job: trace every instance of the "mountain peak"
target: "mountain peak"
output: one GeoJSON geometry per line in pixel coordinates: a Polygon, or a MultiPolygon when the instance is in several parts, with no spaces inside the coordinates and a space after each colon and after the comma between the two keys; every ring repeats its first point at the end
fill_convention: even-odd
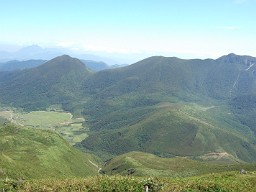
{"type": "Polygon", "coordinates": [[[78,59],[72,57],[66,54],[60,56],[58,56],[54,58],[51,60],[49,61],[54,61],[65,62],[70,61],[68,62],[73,61],[77,61],[78,59]]]}
{"type": "Polygon", "coordinates": [[[68,55],[64,55],[56,57],[51,60],[40,66],[38,67],[41,68],[49,68],[51,69],[60,68],[60,70],[64,70],[62,69],[64,68],[68,70],[75,69],[82,70],[86,70],[86,68],[85,66],[79,59],[71,57],[68,55]]]}
{"type": "Polygon", "coordinates": [[[64,54],[55,58],[70,58],[68,59],[72,58],[72,57],[66,54],[64,54]]]}
{"type": "Polygon", "coordinates": [[[233,56],[239,56],[234,53],[230,53],[226,56],[232,57],[233,56]]]}
{"type": "Polygon", "coordinates": [[[217,59],[230,58],[239,57],[239,55],[237,55],[234,53],[230,53],[226,55],[224,55],[222,56],[217,59]]]}
{"type": "Polygon", "coordinates": [[[250,65],[250,63],[256,63],[256,58],[251,56],[243,55],[237,55],[233,53],[229,53],[231,54],[225,55],[217,59],[217,61],[223,62],[226,63],[234,63],[246,65],[250,65]]]}
{"type": "Polygon", "coordinates": [[[27,105],[29,109],[39,109],[43,106],[49,105],[55,103],[62,103],[63,101],[67,102],[69,99],[71,100],[78,97],[80,89],[81,89],[80,85],[91,73],[80,60],[71,57],[67,55],[63,55],[55,58],[37,67],[31,69],[18,71],[13,73],[14,79],[9,79],[7,80],[10,86],[7,90],[2,91],[1,86],[0,87],[1,96],[5,97],[4,100],[8,98],[13,101],[18,100],[16,96],[12,97],[14,98],[9,97],[9,94],[14,95],[11,93],[14,89],[16,91],[21,90],[25,90],[29,91],[29,94],[26,94],[26,97],[19,99],[20,103],[22,103],[22,107],[27,105]],[[5,91],[5,95],[1,94],[5,91]],[[33,108],[32,103],[34,106],[33,108]]]}
{"type": "Polygon", "coordinates": [[[43,49],[43,48],[37,45],[29,45],[31,46],[24,47],[19,50],[19,52],[23,51],[21,52],[26,51],[42,51],[43,49]]]}
{"type": "Polygon", "coordinates": [[[63,59],[61,58],[66,59],[74,59],[74,58],[66,54],[65,54],[58,56],[52,59],[63,59]]]}

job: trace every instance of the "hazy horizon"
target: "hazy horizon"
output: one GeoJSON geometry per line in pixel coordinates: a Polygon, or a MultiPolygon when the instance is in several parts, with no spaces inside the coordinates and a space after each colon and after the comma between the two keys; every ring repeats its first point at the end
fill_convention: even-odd
{"type": "Polygon", "coordinates": [[[209,58],[214,58],[231,53],[256,56],[256,52],[254,46],[256,39],[255,35],[256,29],[253,18],[256,18],[256,14],[254,8],[256,4],[255,0],[227,0],[205,1],[201,0],[187,1],[183,0],[177,1],[157,0],[135,0],[127,1],[101,0],[49,1],[51,0],[39,1],[26,0],[22,1],[13,0],[1,2],[0,13],[1,22],[0,51],[14,51],[20,48],[32,45],[37,45],[44,48],[50,48],[54,47],[65,48],[81,53],[96,54],[107,57],[114,57],[134,60],[153,55],[174,56],[182,58],[198,58],[202,59],[209,58]]]}

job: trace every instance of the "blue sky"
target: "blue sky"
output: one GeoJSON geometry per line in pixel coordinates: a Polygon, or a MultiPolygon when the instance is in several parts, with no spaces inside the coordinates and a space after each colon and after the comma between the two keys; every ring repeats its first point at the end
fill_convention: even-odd
{"type": "Polygon", "coordinates": [[[107,53],[111,54],[142,55],[154,55],[177,56],[183,58],[214,58],[231,52],[256,56],[256,26],[255,22],[256,18],[256,0],[126,0],[17,0],[0,0],[0,39],[1,49],[6,49],[12,45],[24,46],[35,44],[45,47],[52,47],[56,46],[65,47],[81,51],[107,53]]]}

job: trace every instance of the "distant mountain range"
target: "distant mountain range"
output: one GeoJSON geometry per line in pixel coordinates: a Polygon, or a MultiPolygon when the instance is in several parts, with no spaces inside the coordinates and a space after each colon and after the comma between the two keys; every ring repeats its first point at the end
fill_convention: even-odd
{"type": "MultiPolygon", "coordinates": [[[[42,64],[47,62],[47,60],[32,60],[20,61],[15,60],[11,61],[0,63],[0,71],[14,71],[28,69],[37,67],[42,64]]],[[[118,65],[110,66],[103,62],[99,62],[90,60],[81,60],[86,66],[90,70],[95,72],[107,69],[121,67],[118,65]]]]}
{"type": "Polygon", "coordinates": [[[67,54],[71,55],[78,58],[86,60],[99,61],[107,63],[111,65],[117,64],[121,64],[117,62],[119,61],[106,57],[99,56],[92,54],[86,54],[73,51],[69,49],[56,47],[52,48],[43,48],[37,45],[33,45],[26,47],[22,48],[17,51],[13,52],[0,51],[0,62],[5,62],[15,60],[23,61],[32,59],[35,60],[51,60],[51,59],[60,55],[67,54]]]}
{"type": "Polygon", "coordinates": [[[86,67],[80,60],[64,55],[53,59],[35,68],[12,72],[0,72],[0,103],[29,110],[42,110],[54,104],[60,104],[66,110],[78,115],[86,116],[86,125],[90,130],[89,137],[76,146],[92,151],[103,158],[107,158],[134,150],[152,153],[163,157],[186,156],[197,158],[215,153],[224,153],[236,161],[243,161],[250,162],[256,160],[256,119],[256,58],[248,56],[239,56],[232,53],[215,60],[211,59],[202,60],[198,59],[186,60],[173,57],[169,58],[158,56],[148,58],[126,67],[93,72],[86,67]]]}
{"type": "Polygon", "coordinates": [[[11,61],[0,63],[0,71],[11,71],[22,70],[36,67],[46,62],[46,60],[31,60],[21,61],[13,60],[11,61]]]}
{"type": "Polygon", "coordinates": [[[112,60],[108,58],[104,57],[97,56],[89,54],[81,54],[67,49],[61,48],[42,48],[36,45],[31,45],[33,46],[25,47],[15,52],[0,52],[0,71],[11,71],[27,69],[33,68],[38,66],[42,64],[51,59],[60,55],[69,54],[74,56],[80,59],[90,70],[95,72],[107,69],[113,68],[117,68],[128,65],[126,64],[121,64],[117,61],[112,60]]]}

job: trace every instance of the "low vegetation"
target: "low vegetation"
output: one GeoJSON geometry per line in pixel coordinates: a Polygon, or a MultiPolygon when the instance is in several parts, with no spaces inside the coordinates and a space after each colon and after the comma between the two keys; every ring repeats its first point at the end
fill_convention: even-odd
{"type": "Polygon", "coordinates": [[[36,178],[59,178],[82,177],[97,174],[98,168],[93,164],[98,164],[92,155],[84,153],[70,146],[61,136],[50,130],[41,130],[32,128],[20,127],[9,123],[5,123],[0,126],[0,178],[23,178],[27,179],[36,178]]]}
{"type": "Polygon", "coordinates": [[[72,179],[56,180],[49,179],[43,180],[31,180],[22,182],[7,180],[1,182],[0,186],[8,191],[13,191],[28,192],[32,191],[45,192],[65,192],[72,191],[95,192],[123,192],[127,191],[134,192],[143,192],[145,187],[148,186],[150,192],[167,192],[171,191],[176,192],[256,192],[256,173],[252,172],[245,174],[241,174],[234,172],[226,172],[219,174],[211,174],[200,176],[184,178],[157,178],[151,177],[149,178],[141,177],[105,176],[92,177],[83,179],[76,178],[72,179]]]}

